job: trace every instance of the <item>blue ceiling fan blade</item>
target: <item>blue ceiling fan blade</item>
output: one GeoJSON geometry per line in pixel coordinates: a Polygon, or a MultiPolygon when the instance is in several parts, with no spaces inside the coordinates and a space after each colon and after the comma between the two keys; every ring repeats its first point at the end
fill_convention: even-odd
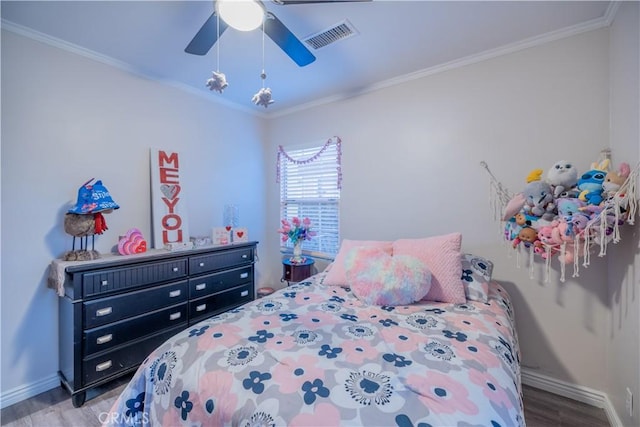
{"type": "Polygon", "coordinates": [[[214,11],[197,33],[185,49],[185,52],[197,55],[206,55],[211,48],[216,42],[218,38],[228,27],[228,26],[222,19],[218,20],[217,13],[214,11]],[[218,26],[218,21],[219,23],[219,29],[218,26]]]}
{"type": "Polygon", "coordinates": [[[276,16],[270,12],[265,12],[264,30],[265,34],[271,38],[294,62],[301,67],[305,66],[315,61],[315,57],[302,43],[276,16]]]}

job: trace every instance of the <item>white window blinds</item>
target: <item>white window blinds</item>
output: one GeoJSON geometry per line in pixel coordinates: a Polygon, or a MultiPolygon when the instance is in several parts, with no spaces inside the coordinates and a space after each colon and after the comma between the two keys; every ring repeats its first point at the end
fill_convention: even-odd
{"type": "MultiPolygon", "coordinates": [[[[339,232],[339,211],[341,174],[340,157],[340,138],[333,138],[325,143],[302,149],[294,149],[286,151],[281,147],[278,156],[278,162],[280,189],[280,219],[302,218],[307,217],[311,220],[312,228],[317,234],[311,239],[303,242],[302,249],[312,255],[334,257],[338,250],[340,241],[339,232]]],[[[281,242],[281,250],[292,246],[291,242],[281,242]]]]}

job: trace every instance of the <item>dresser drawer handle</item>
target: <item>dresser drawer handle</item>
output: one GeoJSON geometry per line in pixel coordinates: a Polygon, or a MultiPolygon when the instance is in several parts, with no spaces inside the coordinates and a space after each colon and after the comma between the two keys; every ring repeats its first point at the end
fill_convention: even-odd
{"type": "Polygon", "coordinates": [[[108,280],[102,280],[101,283],[102,286],[104,286],[108,285],[108,280]]]}
{"type": "Polygon", "coordinates": [[[206,309],[206,304],[201,304],[196,307],[196,311],[202,311],[206,309]]]}
{"type": "Polygon", "coordinates": [[[109,369],[112,365],[112,361],[110,360],[107,361],[97,365],[96,368],[96,372],[100,372],[109,369]]]}
{"type": "Polygon", "coordinates": [[[178,290],[174,290],[169,293],[169,296],[173,298],[173,297],[177,297],[181,295],[181,291],[179,288],[178,290]]]}
{"type": "Polygon", "coordinates": [[[200,262],[199,265],[200,267],[204,267],[205,263],[204,262],[200,262]]]}
{"type": "Polygon", "coordinates": [[[206,283],[202,283],[197,285],[196,285],[195,289],[198,291],[204,290],[206,287],[206,283]]]}
{"type": "Polygon", "coordinates": [[[249,274],[250,273],[245,272],[243,273],[241,273],[240,276],[241,279],[245,279],[248,278],[249,274]]]}
{"type": "Polygon", "coordinates": [[[105,307],[107,308],[103,308],[96,311],[96,316],[98,316],[99,317],[108,315],[112,313],[112,307],[105,307]]]}
{"type": "Polygon", "coordinates": [[[247,259],[248,257],[248,255],[247,254],[243,254],[242,257],[243,259],[247,259]]]}
{"type": "Polygon", "coordinates": [[[112,334],[108,334],[98,337],[96,340],[97,344],[104,344],[109,342],[112,341],[112,334]]]}
{"type": "Polygon", "coordinates": [[[170,320],[175,320],[180,318],[181,316],[181,312],[178,312],[170,314],[170,320]]]}
{"type": "Polygon", "coordinates": [[[246,297],[249,293],[249,291],[247,290],[245,290],[241,292],[241,297],[246,297]]]}
{"type": "Polygon", "coordinates": [[[177,267],[173,267],[172,270],[174,272],[178,272],[179,270],[179,268],[177,267]]]}

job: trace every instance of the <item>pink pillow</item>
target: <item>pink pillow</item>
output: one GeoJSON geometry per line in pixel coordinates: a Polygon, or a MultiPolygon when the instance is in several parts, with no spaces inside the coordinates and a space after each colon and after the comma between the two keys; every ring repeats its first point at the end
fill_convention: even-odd
{"type": "Polygon", "coordinates": [[[349,251],[345,258],[346,277],[353,294],[360,300],[369,305],[391,306],[411,304],[422,299],[430,290],[431,275],[425,264],[416,258],[402,255],[393,256],[379,248],[373,247],[356,247],[349,251]]]}
{"type": "Polygon", "coordinates": [[[461,265],[461,256],[460,252],[462,236],[459,232],[450,234],[420,239],[401,239],[393,242],[393,255],[407,255],[415,257],[424,262],[432,274],[431,287],[424,300],[454,303],[466,303],[466,298],[464,288],[460,279],[461,265]]]}
{"type": "Polygon", "coordinates": [[[348,287],[344,262],[347,253],[352,249],[356,247],[376,247],[391,255],[393,242],[387,241],[375,241],[353,240],[343,239],[338,253],[330,269],[325,278],[324,285],[348,287]]]}

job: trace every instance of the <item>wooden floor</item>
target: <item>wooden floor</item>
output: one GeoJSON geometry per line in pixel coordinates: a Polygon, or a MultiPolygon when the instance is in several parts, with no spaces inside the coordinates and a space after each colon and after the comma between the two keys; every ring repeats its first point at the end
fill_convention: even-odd
{"type": "MultiPolygon", "coordinates": [[[[9,427],[27,426],[40,427],[72,426],[85,427],[100,426],[107,412],[125,385],[128,377],[101,388],[106,392],[96,397],[88,393],[86,403],[80,408],[74,408],[67,392],[61,388],[54,389],[4,409],[0,413],[1,425],[9,427]]],[[[604,410],[533,388],[524,385],[525,420],[528,427],[610,427],[605,414],[604,410]]]]}

